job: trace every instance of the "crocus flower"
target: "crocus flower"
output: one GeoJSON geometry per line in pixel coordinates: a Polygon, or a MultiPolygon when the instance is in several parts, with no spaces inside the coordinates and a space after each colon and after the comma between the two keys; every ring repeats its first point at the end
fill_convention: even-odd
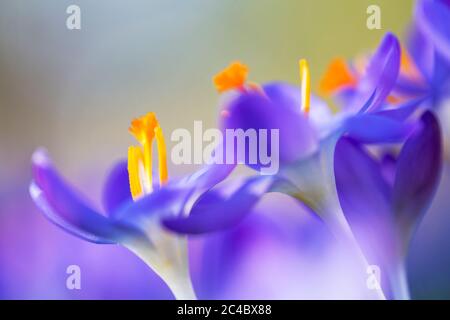
{"type": "MultiPolygon", "coordinates": [[[[320,82],[319,90],[324,96],[332,95],[336,98],[343,112],[354,112],[355,108],[358,110],[372,93],[372,102],[362,110],[372,111],[372,115],[381,116],[386,119],[388,118],[402,122],[410,117],[421,103],[422,99],[413,99],[409,100],[399,99],[394,91],[401,75],[401,71],[404,67],[407,54],[405,51],[400,49],[400,45],[398,40],[393,34],[388,33],[384,38],[378,49],[367,62],[358,60],[352,65],[347,64],[342,58],[335,58],[330,64],[320,82]]],[[[386,124],[377,126],[379,130],[387,130],[388,126],[386,124]]]]}
{"type": "MultiPolygon", "coordinates": [[[[140,146],[130,146],[128,154],[128,162],[122,160],[113,168],[106,181],[103,194],[103,203],[107,216],[103,215],[91,205],[61,177],[44,150],[37,150],[32,157],[33,175],[34,179],[30,186],[30,193],[35,203],[49,220],[73,235],[94,243],[123,245],[137,255],[163,279],[178,299],[191,299],[195,298],[189,274],[187,244],[186,236],[177,234],[167,230],[166,226],[181,226],[192,213],[194,217],[187,221],[188,225],[200,217],[204,217],[206,213],[222,212],[229,210],[239,216],[242,203],[242,210],[246,210],[253,205],[266,190],[267,180],[255,178],[238,185],[225,195],[221,194],[221,202],[203,201],[197,206],[200,198],[216,199],[214,190],[208,191],[228,176],[234,165],[210,165],[183,179],[169,181],[166,162],[166,150],[161,128],[154,114],[150,113],[133,121],[129,130],[140,143],[140,146]],[[159,183],[152,182],[152,143],[155,139],[158,149],[159,183]]],[[[209,230],[210,226],[199,223],[195,227],[197,233],[203,231],[202,227],[209,230]]]]}
{"type": "Polygon", "coordinates": [[[439,0],[434,1],[428,0],[417,2],[415,11],[414,20],[408,34],[407,47],[402,57],[402,66],[400,74],[394,93],[398,99],[416,100],[420,102],[421,107],[434,110],[440,121],[444,132],[444,144],[446,148],[447,159],[450,159],[450,142],[447,137],[450,133],[450,24],[450,2],[439,0]]]}
{"type": "Polygon", "coordinates": [[[409,299],[409,294],[405,266],[406,256],[414,233],[419,223],[429,206],[439,182],[442,164],[441,132],[435,116],[430,112],[425,112],[421,118],[421,125],[408,139],[397,157],[388,156],[379,161],[369,154],[361,144],[354,140],[347,138],[341,139],[337,145],[335,155],[335,163],[336,183],[341,206],[356,238],[370,264],[378,266],[381,272],[383,290],[387,297],[398,299],[409,299]]]}
{"type": "MultiPolygon", "coordinates": [[[[340,206],[335,186],[334,167],[334,152],[335,144],[341,136],[347,136],[364,143],[398,142],[403,140],[413,132],[416,124],[405,120],[410,114],[410,107],[396,110],[384,110],[386,100],[395,84],[399,70],[400,60],[400,45],[394,34],[387,34],[372,58],[358,88],[353,93],[349,105],[340,112],[334,115],[326,108],[326,104],[310,94],[310,77],[308,65],[305,60],[301,60],[299,66],[302,83],[300,90],[291,85],[283,83],[270,83],[259,87],[253,84],[246,84],[244,80],[248,68],[236,62],[216,77],[215,82],[219,91],[234,90],[234,94],[226,100],[221,113],[221,126],[225,129],[279,129],[280,171],[278,175],[291,182],[289,188],[282,190],[303,202],[323,219],[337,237],[344,243],[352,247],[360,258],[362,264],[367,265],[365,258],[354,238],[340,206]]],[[[383,292],[377,292],[375,296],[384,297],[383,292]]],[[[259,171],[261,165],[251,166],[259,171]]]]}
{"type": "MultiPolygon", "coordinates": [[[[319,149],[320,145],[327,137],[345,134],[367,143],[400,141],[411,132],[412,128],[410,124],[403,121],[406,116],[394,116],[382,109],[385,101],[393,87],[398,75],[400,59],[400,49],[398,41],[394,35],[387,34],[372,59],[358,89],[353,95],[353,99],[346,108],[337,114],[333,114],[326,104],[318,98],[310,94],[310,77],[308,65],[305,60],[300,60],[300,74],[302,81],[301,89],[286,83],[277,82],[265,84],[260,87],[252,83],[246,84],[245,80],[249,69],[240,63],[234,63],[215,77],[214,81],[219,92],[232,91],[231,97],[227,97],[221,111],[220,125],[224,129],[279,129],[279,137],[280,165],[288,165],[294,163],[313,154],[319,149]]],[[[395,110],[394,115],[400,114],[404,110],[395,110]]],[[[260,169],[261,165],[254,165],[254,169],[260,169]]]]}
{"type": "MultiPolygon", "coordinates": [[[[450,2],[443,0],[421,0],[416,2],[414,20],[408,32],[407,46],[402,50],[399,76],[396,80],[395,86],[388,97],[386,109],[392,109],[393,115],[398,118],[398,110],[402,110],[401,118],[413,114],[418,107],[423,108],[434,109],[441,122],[446,137],[450,132],[450,31],[450,2]]],[[[366,86],[362,73],[360,59],[356,59],[352,66],[348,66],[342,59],[334,59],[330,65],[327,72],[321,82],[320,88],[322,93],[335,95],[342,103],[345,109],[347,105],[353,105],[352,100],[357,99],[366,86]]],[[[444,141],[448,155],[450,151],[450,141],[444,141]]]]}
{"type": "Polygon", "coordinates": [[[431,39],[426,36],[416,21],[409,31],[408,45],[402,57],[401,71],[394,91],[395,97],[403,100],[407,99],[410,100],[415,99],[421,101],[421,106],[438,110],[450,97],[450,60],[446,60],[436,48],[431,39]]]}
{"type": "MultiPolygon", "coordinates": [[[[227,129],[279,129],[280,171],[279,175],[289,180],[302,191],[295,194],[317,212],[329,211],[329,206],[335,207],[337,199],[332,206],[325,198],[334,193],[333,153],[335,144],[341,135],[351,136],[361,142],[393,142],[402,140],[411,132],[413,125],[404,121],[402,110],[380,111],[386,98],[394,85],[398,73],[400,57],[400,49],[398,41],[392,34],[388,34],[383,40],[378,50],[372,58],[360,89],[353,100],[362,103],[357,111],[354,106],[335,115],[317,98],[310,95],[310,78],[308,66],[305,60],[300,60],[300,73],[302,80],[301,90],[287,83],[270,83],[260,87],[244,82],[248,69],[240,63],[233,64],[214,79],[220,93],[227,89],[233,91],[233,95],[225,101],[221,114],[221,127],[227,129]]],[[[260,169],[260,165],[251,165],[256,169],[260,169]]]]}

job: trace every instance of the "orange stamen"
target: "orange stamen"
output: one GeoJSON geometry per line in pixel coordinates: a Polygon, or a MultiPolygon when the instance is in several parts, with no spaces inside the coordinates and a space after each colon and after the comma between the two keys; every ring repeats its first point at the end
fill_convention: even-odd
{"type": "Polygon", "coordinates": [[[222,71],[217,74],[213,79],[213,81],[219,93],[221,93],[230,90],[236,89],[243,90],[248,74],[248,67],[240,62],[237,61],[231,64],[226,68],[222,71]]]}
{"type": "Polygon", "coordinates": [[[319,91],[325,95],[329,95],[345,87],[351,87],[356,85],[356,78],[349,69],[347,65],[344,60],[340,58],[335,58],[337,59],[332,60],[327,70],[321,80],[319,86],[319,91]]]}
{"type": "Polygon", "coordinates": [[[421,75],[416,65],[413,61],[410,55],[406,49],[402,47],[401,54],[401,62],[400,67],[401,73],[405,74],[405,75],[414,79],[421,79],[421,75]]]}
{"type": "Polygon", "coordinates": [[[152,144],[154,139],[156,139],[158,154],[158,161],[160,185],[166,184],[168,178],[167,161],[166,148],[162,131],[154,113],[150,113],[140,118],[133,120],[129,129],[130,133],[138,140],[141,146],[130,146],[128,153],[128,168],[130,187],[133,199],[136,199],[144,194],[152,191],[153,176],[152,171],[152,144]]]}

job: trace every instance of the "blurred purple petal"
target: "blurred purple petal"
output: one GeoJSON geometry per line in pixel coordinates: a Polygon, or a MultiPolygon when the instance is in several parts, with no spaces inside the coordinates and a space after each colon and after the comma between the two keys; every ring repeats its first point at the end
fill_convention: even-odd
{"type": "Polygon", "coordinates": [[[433,45],[429,38],[425,35],[417,24],[417,21],[415,21],[408,31],[408,52],[411,56],[415,64],[424,78],[429,82],[431,81],[433,70],[433,63],[435,52],[433,45]]]}
{"type": "Polygon", "coordinates": [[[416,8],[416,17],[418,25],[422,31],[432,42],[437,51],[449,61],[450,61],[450,5],[448,1],[444,0],[420,0],[416,8]]]}
{"type": "MultiPolygon", "coordinates": [[[[301,104],[301,95],[300,88],[301,87],[279,82],[275,82],[264,85],[264,92],[277,107],[289,109],[297,113],[299,112],[301,104]]],[[[315,95],[311,95],[310,100],[311,108],[308,117],[317,132],[325,131],[329,128],[336,117],[333,114],[327,103],[315,95]]]]}
{"type": "Polygon", "coordinates": [[[173,299],[173,295],[161,279],[137,257],[124,247],[115,245],[104,245],[100,246],[80,239],[56,227],[44,217],[28,195],[21,188],[15,190],[0,202],[0,261],[1,265],[0,280],[1,285],[0,296],[4,299],[39,299],[75,300],[98,299],[102,300],[117,299],[173,299]],[[67,275],[66,271],[67,267],[74,264],[81,267],[82,290],[68,290],[66,286],[67,275]]]}
{"type": "Polygon", "coordinates": [[[397,160],[395,156],[389,153],[387,153],[382,156],[380,166],[381,164],[381,171],[384,179],[391,189],[392,189],[393,186],[395,181],[396,169],[397,160]]]}
{"type": "MultiPolygon", "coordinates": [[[[316,133],[306,117],[300,111],[300,104],[296,110],[294,100],[291,95],[291,90],[284,84],[269,84],[262,89],[268,89],[268,94],[264,95],[258,92],[253,92],[242,94],[226,106],[226,115],[221,120],[223,129],[241,129],[245,131],[249,129],[265,129],[269,130],[274,129],[279,129],[279,143],[280,163],[287,163],[292,162],[312,153],[317,147],[318,139],[316,133]],[[273,101],[270,95],[273,95],[273,101]]],[[[267,150],[272,150],[272,142],[268,138],[267,150]]],[[[263,164],[259,163],[252,166],[256,169],[260,169],[263,164]]],[[[246,160],[248,160],[248,150],[246,150],[246,160]]],[[[270,131],[267,136],[270,137],[270,131]]]]}
{"type": "Polygon", "coordinates": [[[301,108],[301,93],[299,87],[294,86],[286,83],[278,82],[271,82],[273,83],[268,83],[263,86],[263,90],[266,95],[273,103],[281,108],[285,108],[297,113],[301,108]]]}
{"type": "Polygon", "coordinates": [[[425,82],[421,80],[415,79],[411,79],[408,75],[400,74],[397,80],[394,90],[394,96],[398,95],[402,97],[412,97],[414,98],[427,96],[429,93],[429,85],[425,82]]]}
{"type": "Polygon", "coordinates": [[[135,233],[135,230],[121,225],[115,225],[107,218],[97,212],[93,209],[74,191],[66,184],[54,168],[45,151],[39,150],[33,154],[32,164],[34,181],[30,186],[30,190],[32,197],[36,204],[50,221],[69,232],[85,240],[96,243],[114,243],[119,241],[124,237],[129,235],[135,233]]]}
{"type": "Polygon", "coordinates": [[[128,161],[124,160],[119,162],[113,167],[108,176],[104,185],[103,193],[102,198],[104,207],[108,215],[112,217],[119,207],[125,203],[132,200],[129,184],[129,180],[127,166],[127,162],[128,161]]]}
{"type": "Polygon", "coordinates": [[[345,130],[349,136],[363,143],[396,142],[404,140],[412,131],[415,124],[393,120],[387,117],[371,114],[361,114],[356,116],[348,118],[345,123],[345,130]]]}
{"type": "Polygon", "coordinates": [[[410,116],[414,114],[414,113],[425,100],[427,98],[418,98],[409,100],[402,104],[398,105],[391,109],[382,110],[373,114],[380,116],[389,118],[393,120],[399,121],[403,121],[407,120],[410,116]]]}
{"type": "MultiPolygon", "coordinates": [[[[397,253],[395,243],[394,220],[390,208],[390,189],[382,174],[380,165],[363,150],[362,146],[346,138],[341,138],[337,145],[335,153],[335,168],[336,186],[341,207],[349,224],[369,263],[382,267],[384,271],[395,258],[397,253]]],[[[384,292],[389,293],[387,279],[382,279],[384,292]]]]}
{"type": "Polygon", "coordinates": [[[449,86],[450,80],[450,59],[446,60],[441,54],[437,53],[434,55],[433,76],[430,85],[431,85],[432,93],[438,97],[436,98],[440,98],[440,96],[447,95],[449,94],[450,84],[449,86]]]}
{"type": "Polygon", "coordinates": [[[124,205],[120,209],[115,215],[116,221],[125,221],[129,224],[145,232],[149,222],[154,221],[155,218],[159,218],[177,216],[183,213],[184,207],[193,191],[193,189],[185,188],[179,188],[172,186],[166,186],[166,187],[156,190],[149,194],[142,197],[136,201],[132,201],[124,205]]]}
{"type": "Polygon", "coordinates": [[[191,251],[201,252],[202,260],[193,265],[192,270],[199,298],[220,299],[356,299],[366,298],[367,291],[365,282],[366,274],[348,250],[335,239],[325,224],[316,215],[311,213],[290,197],[277,193],[271,193],[264,197],[245,219],[233,228],[199,237],[191,237],[191,251]]]}
{"type": "Polygon", "coordinates": [[[194,206],[189,216],[185,217],[181,216],[177,218],[170,218],[163,220],[163,224],[169,229],[179,233],[194,234],[211,232],[225,229],[234,225],[240,221],[251,209],[258,201],[263,194],[268,192],[274,181],[274,178],[263,176],[250,178],[235,190],[228,196],[224,196],[213,190],[203,196],[194,206]]]}
{"type": "Polygon", "coordinates": [[[439,182],[442,166],[442,148],[441,133],[439,125],[434,115],[429,111],[423,114],[421,119],[423,126],[412,135],[405,144],[398,158],[396,176],[393,192],[393,210],[395,211],[400,228],[405,231],[404,240],[408,241],[414,229],[424,213],[429,206],[439,182]]]}
{"type": "MultiPolygon", "coordinates": [[[[203,168],[194,173],[183,180],[186,184],[192,187],[200,190],[205,191],[210,189],[225,179],[229,176],[236,166],[236,164],[219,164],[213,163],[203,167],[203,168]]],[[[219,146],[220,148],[224,146],[219,146]]]]}
{"type": "Polygon", "coordinates": [[[398,77],[400,65],[400,58],[401,54],[399,41],[393,34],[388,33],[383,39],[379,47],[371,59],[365,73],[360,82],[355,96],[349,110],[358,111],[371,96],[375,91],[375,95],[371,104],[367,109],[369,112],[377,110],[381,107],[384,102],[393,88],[398,77]]]}

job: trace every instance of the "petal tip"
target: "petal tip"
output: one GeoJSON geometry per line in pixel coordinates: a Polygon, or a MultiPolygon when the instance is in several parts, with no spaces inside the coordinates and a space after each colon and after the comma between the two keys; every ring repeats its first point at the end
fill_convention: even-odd
{"type": "Polygon", "coordinates": [[[33,165],[41,167],[47,167],[51,165],[51,161],[47,151],[45,148],[39,148],[33,153],[32,157],[32,161],[33,165]]]}

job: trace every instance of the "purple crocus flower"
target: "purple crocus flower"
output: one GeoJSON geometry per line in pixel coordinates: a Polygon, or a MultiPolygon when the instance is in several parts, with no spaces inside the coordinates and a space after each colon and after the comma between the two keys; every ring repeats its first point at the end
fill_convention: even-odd
{"type": "MultiPolygon", "coordinates": [[[[212,188],[227,177],[233,169],[234,165],[210,165],[184,179],[168,181],[165,154],[165,147],[161,129],[153,113],[133,121],[130,131],[143,146],[130,146],[128,161],[121,161],[116,164],[109,175],[104,186],[103,203],[107,216],[103,215],[91,205],[63,179],[44,150],[37,150],[32,157],[33,181],[30,186],[30,193],[35,203],[49,220],[68,232],[87,241],[103,244],[121,244],[137,255],[163,279],[178,299],[191,299],[195,298],[189,274],[186,236],[177,234],[167,230],[166,226],[190,227],[207,213],[216,213],[223,216],[228,210],[238,217],[243,215],[239,210],[248,210],[269,187],[268,177],[257,177],[236,185],[228,194],[220,193],[221,202],[200,199],[217,199],[218,193],[212,188]],[[154,138],[158,145],[159,186],[152,182],[151,154],[149,152],[154,138]]],[[[195,232],[211,231],[215,223],[207,224],[199,222],[195,224],[195,232]]],[[[225,226],[234,221],[221,219],[225,226]]]]}
{"type": "MultiPolygon", "coordinates": [[[[335,144],[340,136],[346,135],[365,143],[401,141],[413,131],[414,124],[404,120],[409,116],[409,108],[394,110],[382,110],[385,101],[395,83],[399,71],[400,55],[400,47],[395,35],[387,34],[374,54],[359,88],[354,92],[352,102],[348,109],[334,115],[319,99],[310,95],[309,69],[304,59],[300,63],[300,73],[303,81],[301,90],[291,85],[283,83],[270,83],[261,87],[250,84],[246,86],[244,80],[248,69],[236,62],[214,79],[220,92],[226,89],[238,89],[225,101],[221,114],[221,128],[226,129],[279,129],[280,171],[278,175],[289,181],[296,190],[288,191],[304,202],[323,217],[329,217],[329,224],[340,225],[344,219],[341,214],[333,214],[339,207],[334,185],[333,158],[335,144]]],[[[251,166],[258,170],[262,167],[258,164],[251,166]]]]}
{"type": "MultiPolygon", "coordinates": [[[[362,143],[384,143],[401,142],[412,133],[417,125],[416,121],[406,121],[414,109],[409,105],[393,110],[387,109],[386,100],[395,84],[400,66],[400,46],[396,37],[388,32],[368,65],[367,70],[349,98],[347,107],[334,115],[319,99],[310,96],[309,68],[304,60],[300,60],[300,73],[302,80],[301,90],[291,85],[283,83],[272,83],[258,87],[254,85],[245,85],[244,81],[247,68],[235,63],[216,77],[215,82],[220,92],[226,88],[239,90],[227,99],[221,113],[221,125],[223,129],[279,129],[280,170],[278,176],[290,182],[287,188],[281,190],[304,203],[324,221],[341,242],[352,248],[365,268],[368,264],[365,256],[354,237],[340,206],[335,184],[334,167],[334,151],[336,143],[341,136],[350,137],[362,143]]],[[[376,291],[372,297],[385,298],[384,292],[376,291]]],[[[261,169],[261,164],[251,166],[257,170],[261,169]]]]}
{"type": "MultiPolygon", "coordinates": [[[[387,34],[374,55],[360,83],[345,108],[336,114],[332,113],[325,103],[318,98],[310,95],[310,81],[309,71],[306,61],[300,60],[300,71],[303,81],[301,90],[295,86],[285,83],[278,82],[265,84],[260,87],[250,84],[246,86],[244,82],[247,68],[237,63],[233,64],[215,78],[216,85],[221,92],[234,89],[234,94],[226,99],[222,106],[220,122],[222,129],[279,129],[279,139],[280,165],[288,165],[294,163],[315,153],[320,147],[321,143],[331,136],[348,135],[366,143],[391,142],[402,141],[412,130],[412,124],[404,121],[411,111],[402,109],[388,112],[383,109],[385,101],[392,89],[398,76],[400,61],[400,47],[397,38],[391,34],[387,34]]],[[[255,169],[260,170],[261,164],[251,165],[255,169]]],[[[269,142],[268,149],[272,146],[269,142]]]]}
{"type": "Polygon", "coordinates": [[[432,38],[427,35],[422,27],[420,22],[421,18],[417,17],[409,31],[407,50],[404,55],[402,61],[402,68],[393,94],[400,99],[415,99],[420,101],[422,106],[429,108],[439,109],[450,97],[450,61],[438,50],[432,38]]]}
{"type": "Polygon", "coordinates": [[[379,266],[381,273],[383,290],[387,297],[398,299],[409,299],[409,294],[405,266],[405,260],[412,237],[419,223],[429,206],[439,182],[442,165],[441,131],[435,116],[430,112],[425,112],[421,118],[421,125],[408,139],[397,157],[387,156],[380,161],[370,155],[360,143],[348,138],[341,139],[337,145],[335,155],[335,166],[336,182],[340,203],[346,218],[367,259],[369,264],[379,266]]]}
{"type": "Polygon", "coordinates": [[[403,56],[401,72],[398,81],[395,92],[400,99],[418,99],[424,107],[439,109],[450,97],[450,18],[450,2],[439,0],[433,1],[429,0],[421,1],[417,2],[414,19],[408,35],[407,50],[403,56]]]}
{"type": "Polygon", "coordinates": [[[442,0],[419,0],[416,5],[414,19],[409,31],[407,42],[407,50],[403,56],[401,72],[395,88],[394,93],[397,98],[420,102],[421,107],[434,110],[440,121],[444,132],[444,143],[446,151],[446,158],[450,160],[450,142],[448,138],[450,131],[450,2],[442,0]]]}

